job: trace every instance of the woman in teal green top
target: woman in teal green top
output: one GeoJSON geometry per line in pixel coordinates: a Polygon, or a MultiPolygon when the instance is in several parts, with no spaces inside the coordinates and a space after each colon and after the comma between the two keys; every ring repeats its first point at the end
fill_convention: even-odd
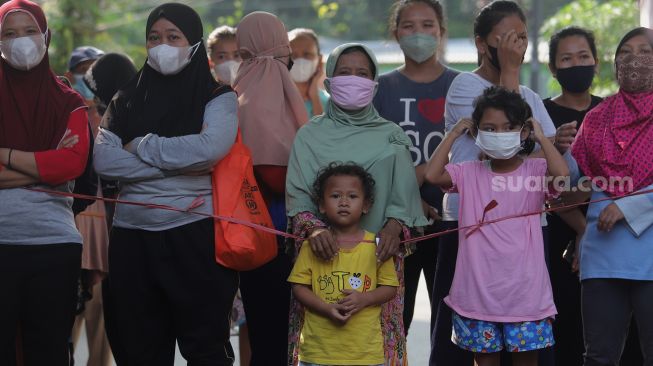
{"type": "MultiPolygon", "coordinates": [[[[403,257],[399,249],[400,235],[408,235],[408,228],[418,228],[428,224],[421,207],[420,195],[409,149],[412,145],[401,128],[393,122],[381,118],[371,103],[378,86],[378,66],[374,55],[368,48],[360,44],[353,43],[338,46],[327,59],[325,87],[331,96],[323,115],[315,117],[298,131],[291,153],[286,182],[286,202],[287,214],[292,219],[293,233],[307,238],[313,250],[319,257],[328,260],[336,254],[339,245],[319,216],[319,211],[313,200],[312,185],[320,169],[335,161],[351,161],[365,168],[376,180],[374,205],[362,220],[362,227],[366,230],[377,234],[378,246],[377,255],[382,262],[394,254],[400,285],[397,297],[384,305],[382,313],[382,327],[385,338],[386,364],[391,365],[405,364],[406,352],[402,318],[403,306],[403,257]]],[[[298,307],[294,307],[291,323],[291,347],[297,344],[300,327],[298,307]]]]}

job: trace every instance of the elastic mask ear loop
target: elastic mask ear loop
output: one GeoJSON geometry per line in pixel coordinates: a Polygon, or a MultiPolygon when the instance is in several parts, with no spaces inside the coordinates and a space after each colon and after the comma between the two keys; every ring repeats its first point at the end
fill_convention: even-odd
{"type": "Polygon", "coordinates": [[[191,60],[192,59],[194,55],[200,47],[198,46],[200,46],[202,42],[200,39],[200,41],[193,45],[191,48],[194,48],[190,56],[189,55],[189,60],[191,60]]]}
{"type": "Polygon", "coordinates": [[[269,59],[274,60],[280,62],[290,70],[291,69],[293,64],[292,57],[291,55],[281,56],[265,55],[261,55],[263,56],[255,56],[250,59],[257,59],[255,58],[262,59],[269,59]],[[288,57],[289,61],[287,65],[281,58],[284,58],[282,57],[288,57]]]}

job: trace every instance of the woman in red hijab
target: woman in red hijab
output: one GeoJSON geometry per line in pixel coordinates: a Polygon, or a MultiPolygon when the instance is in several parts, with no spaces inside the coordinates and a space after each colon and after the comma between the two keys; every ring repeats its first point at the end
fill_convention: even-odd
{"type": "Polygon", "coordinates": [[[37,4],[24,0],[11,0],[0,7],[0,291],[0,365],[12,364],[13,350],[17,328],[21,329],[25,365],[68,365],[68,343],[76,302],[77,282],[81,260],[81,237],[76,229],[71,208],[74,199],[23,189],[27,186],[64,192],[72,192],[74,181],[84,170],[89,147],[87,110],[82,99],[76,92],[60,83],[50,69],[47,50],[51,37],[43,11],[37,4]]]}

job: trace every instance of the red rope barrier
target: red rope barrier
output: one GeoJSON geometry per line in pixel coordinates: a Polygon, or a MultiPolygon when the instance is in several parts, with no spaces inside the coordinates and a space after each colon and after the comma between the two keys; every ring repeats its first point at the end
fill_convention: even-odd
{"type": "MultiPolygon", "coordinates": [[[[155,209],[160,209],[191,214],[197,215],[247,226],[259,230],[269,233],[296,240],[306,240],[304,238],[261,225],[231,217],[192,211],[204,203],[204,199],[198,196],[187,209],[182,209],[166,205],[162,205],[131,201],[73,193],[48,190],[37,188],[23,188],[32,191],[68,197],[91,200],[100,200],[106,202],[125,204],[155,209]]],[[[474,231],[485,225],[516,218],[558,211],[564,209],[573,208],[614,199],[653,193],[653,189],[634,192],[617,197],[609,197],[577,203],[558,206],[541,210],[525,213],[511,215],[487,221],[483,220],[477,224],[469,225],[446,230],[401,241],[402,244],[409,243],[414,243],[441,236],[455,232],[470,229],[474,231]]],[[[486,208],[486,212],[497,206],[496,204],[489,208],[486,208]]],[[[491,202],[488,207],[493,203],[491,202]]]]}

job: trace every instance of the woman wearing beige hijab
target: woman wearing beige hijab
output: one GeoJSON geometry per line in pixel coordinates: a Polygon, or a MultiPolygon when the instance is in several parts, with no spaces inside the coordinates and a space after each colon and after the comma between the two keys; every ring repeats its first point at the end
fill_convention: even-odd
{"type": "MultiPolygon", "coordinates": [[[[233,85],[239,96],[239,123],[244,142],[251,150],[255,173],[276,228],[285,232],[286,226],[286,217],[284,200],[286,172],[290,151],[296,132],[309,119],[303,99],[289,73],[292,63],[290,57],[291,51],[285,26],[275,15],[264,12],[253,12],[243,18],[237,28],[236,40],[243,61],[233,85]]],[[[291,261],[282,248],[283,241],[279,239],[279,255],[271,262],[255,270],[240,273],[241,281],[241,292],[248,324],[252,353],[251,365],[274,366],[287,364],[288,334],[288,321],[290,289],[286,279],[290,273],[291,261]]]]}

